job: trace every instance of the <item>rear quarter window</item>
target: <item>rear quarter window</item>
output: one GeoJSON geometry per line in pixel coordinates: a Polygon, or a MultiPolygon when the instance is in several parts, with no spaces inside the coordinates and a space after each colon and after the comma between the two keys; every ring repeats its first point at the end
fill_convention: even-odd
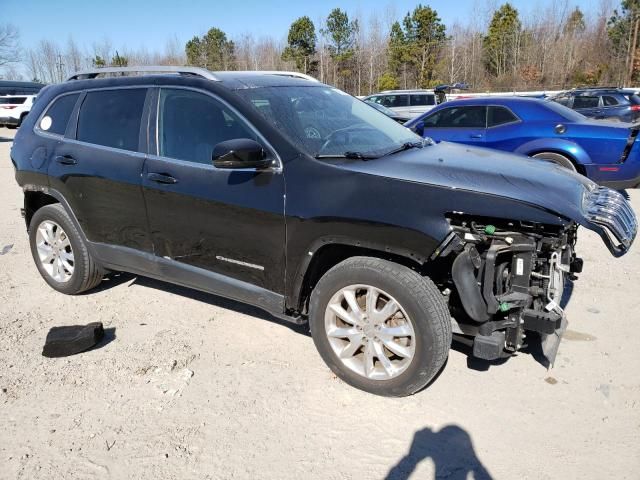
{"type": "Polygon", "coordinates": [[[93,91],[88,92],[81,106],[78,122],[77,139],[84,142],[131,151],[138,151],[140,126],[147,89],[135,89],[128,89],[93,91]]]}
{"type": "Polygon", "coordinates": [[[50,105],[41,119],[38,127],[43,131],[54,134],[64,135],[69,120],[80,94],[78,92],[74,94],[70,94],[59,97],[50,105]]]}

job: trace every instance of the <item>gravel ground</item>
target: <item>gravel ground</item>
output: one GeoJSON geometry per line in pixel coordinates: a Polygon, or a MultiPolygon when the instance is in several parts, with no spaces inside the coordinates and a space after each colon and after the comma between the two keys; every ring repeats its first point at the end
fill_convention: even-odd
{"type": "MultiPolygon", "coordinates": [[[[554,369],[547,371],[529,354],[520,354],[499,365],[471,361],[460,347],[452,351],[443,372],[429,388],[409,398],[387,399],[365,394],[342,383],[324,366],[306,332],[278,322],[260,311],[220,298],[130,275],[114,277],[89,294],[73,297],[56,293],[41,280],[31,258],[20,210],[22,199],[8,155],[14,131],[0,128],[0,431],[0,479],[70,479],[107,478],[192,479],[271,478],[277,479],[448,478],[546,479],[553,478],[640,478],[640,357],[636,335],[640,317],[640,245],[622,259],[613,259],[597,236],[582,229],[577,251],[585,258],[585,270],[574,289],[567,308],[570,324],[554,369]],[[69,358],[47,359],[40,354],[49,327],[102,321],[108,338],[99,348],[69,358]]],[[[640,211],[640,192],[630,192],[635,211],[640,211]]]]}

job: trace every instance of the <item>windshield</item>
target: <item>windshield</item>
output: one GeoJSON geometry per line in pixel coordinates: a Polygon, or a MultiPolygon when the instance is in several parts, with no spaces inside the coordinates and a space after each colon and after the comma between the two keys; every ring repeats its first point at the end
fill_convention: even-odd
{"type": "Polygon", "coordinates": [[[361,101],[337,89],[326,86],[283,86],[239,90],[236,92],[247,100],[271,123],[281,132],[308,154],[317,158],[328,157],[351,157],[374,158],[388,154],[404,147],[422,145],[422,138],[383,114],[361,101]]]}
{"type": "Polygon", "coordinates": [[[586,118],[585,116],[559,103],[554,99],[550,99],[545,101],[549,108],[566,120],[574,122],[583,122],[586,118]]]}

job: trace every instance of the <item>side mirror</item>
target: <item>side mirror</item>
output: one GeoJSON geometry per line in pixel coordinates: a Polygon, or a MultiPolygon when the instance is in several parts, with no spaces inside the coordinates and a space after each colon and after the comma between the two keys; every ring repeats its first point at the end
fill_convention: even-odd
{"type": "Polygon", "coordinates": [[[423,137],[424,135],[424,123],[423,121],[419,121],[414,127],[414,132],[420,136],[423,137]]]}
{"type": "Polygon", "coordinates": [[[213,164],[216,168],[225,169],[255,168],[260,169],[269,167],[272,163],[272,160],[268,159],[265,151],[259,143],[253,140],[244,138],[230,140],[224,141],[215,145],[212,156],[213,164]]]}

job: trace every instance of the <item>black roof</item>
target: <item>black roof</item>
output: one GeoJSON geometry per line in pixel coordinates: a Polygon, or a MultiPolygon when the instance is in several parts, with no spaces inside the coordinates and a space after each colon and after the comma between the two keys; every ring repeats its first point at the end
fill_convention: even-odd
{"type": "Polygon", "coordinates": [[[34,82],[12,81],[6,81],[0,80],[0,95],[14,95],[35,94],[39,92],[45,85],[41,83],[34,82]]]}

